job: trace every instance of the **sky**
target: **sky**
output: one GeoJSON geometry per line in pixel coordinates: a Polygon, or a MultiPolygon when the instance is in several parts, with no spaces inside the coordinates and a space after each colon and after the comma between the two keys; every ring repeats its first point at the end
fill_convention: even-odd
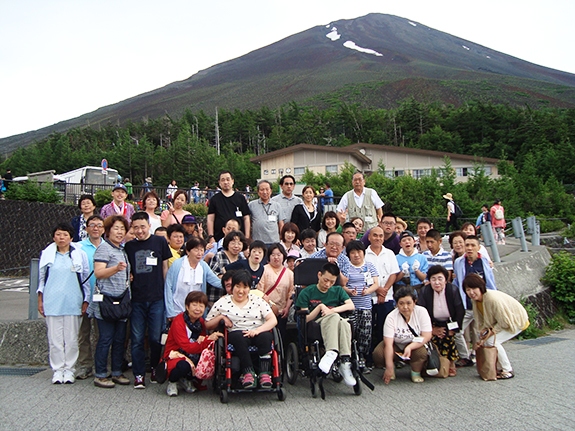
{"type": "Polygon", "coordinates": [[[341,19],[352,19],[371,13],[382,13],[400,16],[519,58],[554,69],[575,73],[575,58],[573,54],[575,4],[574,0],[486,0],[479,2],[416,0],[293,1],[257,0],[184,1],[179,0],[0,0],[0,138],[45,127],[187,78],[200,70],[237,57],[309,28],[341,19]]]}

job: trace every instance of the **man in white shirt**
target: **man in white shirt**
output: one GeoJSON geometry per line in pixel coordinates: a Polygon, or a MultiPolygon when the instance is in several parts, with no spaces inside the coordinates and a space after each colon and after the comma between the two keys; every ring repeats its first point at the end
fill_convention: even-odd
{"type": "Polygon", "coordinates": [[[345,193],[338,206],[338,215],[341,224],[354,217],[360,217],[364,222],[362,233],[373,227],[377,226],[383,214],[383,208],[384,204],[375,190],[365,187],[365,181],[363,173],[357,171],[352,178],[353,189],[345,193]]]}
{"type": "Polygon", "coordinates": [[[383,327],[386,317],[394,308],[395,304],[393,298],[393,285],[400,271],[395,253],[387,248],[383,247],[384,237],[384,232],[378,225],[370,230],[369,236],[370,246],[366,249],[365,258],[365,262],[371,262],[376,268],[379,274],[379,287],[372,298],[373,302],[372,310],[373,314],[372,321],[374,324],[372,342],[372,346],[377,346],[383,339],[383,327]]]}

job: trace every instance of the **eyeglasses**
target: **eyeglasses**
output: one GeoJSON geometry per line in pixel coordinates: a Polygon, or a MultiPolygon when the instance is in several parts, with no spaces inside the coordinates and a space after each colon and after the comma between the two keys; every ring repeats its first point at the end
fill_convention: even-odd
{"type": "Polygon", "coordinates": [[[343,247],[343,244],[335,242],[328,242],[325,244],[329,247],[339,247],[337,248],[343,247]]]}
{"type": "Polygon", "coordinates": [[[386,221],[382,221],[384,222],[380,222],[384,225],[386,225],[391,226],[397,224],[394,222],[386,221]]]}
{"type": "Polygon", "coordinates": [[[284,182],[284,185],[287,186],[291,186],[296,185],[292,182],[289,182],[288,184],[288,182],[284,182]]]}
{"type": "Polygon", "coordinates": [[[103,225],[99,224],[98,225],[94,224],[89,224],[88,227],[92,228],[96,228],[100,229],[104,227],[103,225]]]}

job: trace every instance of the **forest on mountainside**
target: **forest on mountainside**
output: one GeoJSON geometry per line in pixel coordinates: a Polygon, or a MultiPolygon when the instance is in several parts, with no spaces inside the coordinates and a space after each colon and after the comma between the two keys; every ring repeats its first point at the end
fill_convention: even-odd
{"type": "MultiPolygon", "coordinates": [[[[558,212],[541,203],[533,207],[534,197],[547,193],[551,196],[572,191],[575,175],[575,109],[533,109],[482,103],[470,103],[461,107],[430,103],[420,103],[412,99],[403,102],[397,109],[371,109],[335,101],[329,108],[305,107],[293,102],[274,110],[264,107],[257,110],[218,110],[218,122],[221,156],[217,157],[215,118],[202,111],[195,113],[187,110],[179,120],[168,116],[139,123],[127,123],[121,127],[109,125],[98,130],[87,128],[72,129],[64,133],[55,133],[27,148],[18,149],[0,165],[1,172],[10,167],[14,176],[51,169],[61,173],[86,165],[98,166],[103,158],[124,177],[129,177],[135,185],[142,184],[145,177],[151,176],[155,184],[166,185],[174,178],[181,187],[190,187],[196,180],[203,186],[216,186],[218,172],[226,168],[236,175],[236,186],[254,185],[260,174],[259,167],[249,161],[250,157],[301,143],[320,145],[344,146],[359,142],[375,144],[400,146],[495,158],[514,163],[500,169],[505,181],[514,178],[514,189],[509,191],[523,208],[520,212],[552,215],[558,212]]],[[[564,215],[575,215],[570,209],[564,215]]]]}

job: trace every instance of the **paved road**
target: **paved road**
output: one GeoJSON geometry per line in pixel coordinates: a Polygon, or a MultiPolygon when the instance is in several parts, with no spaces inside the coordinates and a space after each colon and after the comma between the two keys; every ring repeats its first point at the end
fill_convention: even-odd
{"type": "Polygon", "coordinates": [[[373,394],[366,389],[361,397],[354,396],[350,388],[331,382],[326,383],[327,397],[325,401],[311,398],[306,380],[298,380],[295,386],[287,385],[288,395],[285,402],[278,402],[275,394],[231,395],[229,405],[222,405],[211,391],[195,394],[183,394],[173,399],[165,394],[166,385],[150,385],[144,390],[135,390],[130,386],[107,390],[94,387],[91,380],[77,382],[73,385],[51,385],[51,372],[47,370],[32,377],[0,376],[0,430],[203,430],[314,430],[335,429],[364,431],[385,429],[402,430],[575,430],[575,374],[571,371],[575,354],[575,329],[553,333],[553,338],[542,338],[534,341],[505,343],[517,376],[509,381],[483,382],[472,368],[460,369],[458,377],[442,380],[429,379],[418,385],[409,382],[409,368],[398,370],[396,381],[387,386],[381,382],[382,370],[376,370],[369,378],[377,384],[373,394]]]}

